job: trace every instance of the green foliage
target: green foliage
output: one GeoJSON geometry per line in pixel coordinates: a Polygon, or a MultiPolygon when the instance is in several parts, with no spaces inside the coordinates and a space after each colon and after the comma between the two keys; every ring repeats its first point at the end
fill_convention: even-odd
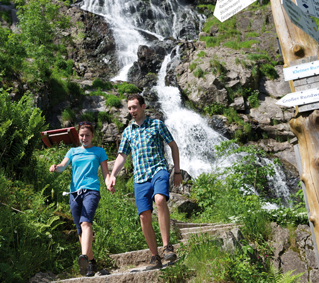
{"type": "Polygon", "coordinates": [[[251,108],[258,108],[260,104],[259,105],[259,101],[258,97],[259,93],[258,90],[254,90],[256,91],[252,91],[250,95],[249,95],[247,99],[249,102],[251,108]]]}
{"type": "Polygon", "coordinates": [[[194,71],[195,69],[197,66],[198,65],[194,62],[190,64],[189,67],[189,68],[192,73],[193,69],[194,71]]]}
{"type": "Polygon", "coordinates": [[[201,51],[196,55],[200,58],[205,57],[207,56],[206,52],[202,51],[201,51]]]}
{"type": "Polygon", "coordinates": [[[111,90],[112,88],[112,83],[108,82],[104,82],[100,79],[95,79],[92,84],[93,88],[97,88],[111,90]]]}
{"type": "Polygon", "coordinates": [[[70,94],[77,98],[82,97],[80,96],[84,95],[84,92],[78,83],[69,81],[67,82],[67,86],[69,94],[70,94]]]}
{"type": "Polygon", "coordinates": [[[69,107],[67,108],[64,110],[63,110],[62,114],[62,118],[63,122],[68,121],[75,122],[76,115],[75,115],[74,111],[70,108],[69,107]]]}
{"type": "Polygon", "coordinates": [[[102,112],[102,111],[98,113],[98,121],[105,122],[106,122],[110,123],[112,118],[112,115],[111,114],[107,112],[102,112]]]}
{"type": "Polygon", "coordinates": [[[260,35],[256,32],[250,32],[246,33],[245,37],[247,38],[250,37],[257,37],[260,35]]]}
{"type": "Polygon", "coordinates": [[[123,95],[125,93],[138,93],[142,91],[134,85],[133,84],[129,84],[125,82],[124,81],[121,85],[117,85],[115,86],[120,94],[123,95]]]}
{"type": "Polygon", "coordinates": [[[229,123],[235,123],[239,125],[243,125],[243,121],[240,117],[237,112],[234,108],[230,107],[231,108],[225,108],[223,114],[223,115],[227,117],[228,124],[229,123]]]}
{"type": "Polygon", "coordinates": [[[223,44],[223,46],[236,50],[238,50],[242,48],[251,48],[252,45],[256,43],[259,43],[259,41],[255,40],[248,40],[250,41],[242,42],[228,41],[223,44]]]}
{"type": "Polygon", "coordinates": [[[118,97],[112,94],[110,94],[106,96],[106,105],[109,106],[118,108],[119,107],[123,104],[121,104],[121,99],[118,97]]]}
{"type": "Polygon", "coordinates": [[[203,78],[205,74],[205,72],[199,67],[197,67],[197,68],[193,73],[195,77],[199,78],[203,78]]]}
{"type": "Polygon", "coordinates": [[[1,19],[6,22],[10,25],[12,24],[11,13],[10,11],[0,11],[0,19],[1,19]]]}
{"type": "Polygon", "coordinates": [[[270,59],[269,55],[263,54],[248,54],[247,57],[247,59],[254,61],[263,60],[271,61],[271,57],[270,59]]]}
{"type": "Polygon", "coordinates": [[[210,63],[210,67],[212,67],[212,73],[215,75],[220,75],[224,74],[225,70],[225,69],[221,63],[216,59],[212,59],[214,60],[210,60],[209,65],[210,63]]]}
{"type": "Polygon", "coordinates": [[[90,111],[89,111],[87,112],[86,112],[81,115],[81,119],[82,121],[86,121],[95,122],[95,113],[90,111]]]}
{"type": "Polygon", "coordinates": [[[215,102],[212,105],[208,106],[207,105],[204,109],[205,113],[210,115],[219,114],[223,114],[225,109],[225,106],[219,103],[215,102]]]}
{"type": "Polygon", "coordinates": [[[46,129],[44,117],[41,116],[41,112],[39,108],[34,107],[31,96],[24,95],[19,102],[12,102],[8,93],[0,87],[0,153],[0,167],[2,167],[12,174],[16,173],[20,173],[24,170],[27,170],[31,160],[34,149],[39,145],[40,135],[41,132],[46,129]]]}
{"type": "Polygon", "coordinates": [[[240,61],[238,57],[236,57],[235,62],[236,65],[240,64],[240,61]]]}
{"type": "Polygon", "coordinates": [[[262,74],[263,75],[272,80],[273,80],[279,77],[279,75],[278,75],[276,70],[275,69],[272,65],[267,63],[268,64],[263,64],[260,68],[260,70],[262,74]]]}

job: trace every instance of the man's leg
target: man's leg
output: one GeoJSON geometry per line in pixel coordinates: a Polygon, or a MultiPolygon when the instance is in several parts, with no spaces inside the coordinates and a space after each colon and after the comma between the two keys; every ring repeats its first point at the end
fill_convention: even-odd
{"type": "Polygon", "coordinates": [[[143,233],[149,248],[151,252],[152,256],[158,255],[157,246],[156,240],[155,233],[152,226],[151,211],[152,210],[148,210],[143,212],[140,214],[140,220],[143,233]]]}
{"type": "Polygon", "coordinates": [[[170,234],[170,216],[169,211],[166,200],[166,196],[165,196],[161,194],[156,194],[154,198],[155,199],[155,203],[157,207],[158,211],[158,218],[160,230],[164,247],[169,244],[170,234]]]}

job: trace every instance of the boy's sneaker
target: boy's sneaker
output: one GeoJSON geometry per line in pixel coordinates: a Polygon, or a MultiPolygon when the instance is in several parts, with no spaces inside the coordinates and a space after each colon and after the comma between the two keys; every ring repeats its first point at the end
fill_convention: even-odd
{"type": "Polygon", "coordinates": [[[156,256],[152,256],[152,257],[149,264],[146,268],[146,270],[149,270],[158,269],[162,268],[162,264],[161,259],[159,255],[154,255],[156,256]]]}
{"type": "Polygon", "coordinates": [[[95,275],[95,272],[97,272],[97,264],[95,260],[93,261],[89,261],[89,264],[87,269],[87,273],[84,275],[87,277],[91,277],[95,275]]]}
{"type": "Polygon", "coordinates": [[[89,264],[89,260],[87,256],[85,255],[80,255],[78,259],[78,262],[80,269],[79,271],[81,275],[86,275],[87,273],[88,268],[89,264]]]}
{"type": "Polygon", "coordinates": [[[177,257],[175,253],[174,252],[174,248],[173,246],[169,244],[169,245],[164,246],[163,253],[165,262],[166,261],[175,261],[177,257]]]}

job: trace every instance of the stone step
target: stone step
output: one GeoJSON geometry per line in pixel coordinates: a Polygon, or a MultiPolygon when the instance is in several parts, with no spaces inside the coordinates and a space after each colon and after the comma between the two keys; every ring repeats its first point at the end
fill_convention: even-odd
{"type": "Polygon", "coordinates": [[[213,227],[207,227],[207,229],[205,229],[205,232],[203,229],[199,230],[195,230],[190,232],[181,233],[181,235],[182,239],[186,240],[192,237],[192,236],[201,234],[214,235],[218,234],[221,232],[223,232],[231,230],[235,226],[224,226],[226,227],[221,227],[217,228],[213,227]]]}
{"type": "Polygon", "coordinates": [[[57,281],[53,281],[54,283],[56,282],[63,283],[61,282],[70,283],[117,283],[121,282],[130,283],[128,282],[136,283],[163,282],[159,278],[161,271],[159,270],[143,271],[140,269],[133,270],[127,270],[126,272],[116,273],[109,275],[100,276],[96,275],[93,277],[81,277],[68,279],[57,281]]]}
{"type": "Polygon", "coordinates": [[[185,228],[180,229],[180,233],[183,234],[191,232],[203,233],[209,230],[214,229],[224,229],[228,228],[231,229],[238,226],[238,224],[232,223],[228,224],[217,224],[213,225],[201,226],[185,228]]]}
{"type": "MultiPolygon", "coordinates": [[[[149,249],[144,249],[146,250],[141,250],[117,254],[110,255],[110,257],[114,260],[118,267],[129,266],[135,266],[137,267],[147,265],[151,259],[151,254],[149,249]]],[[[163,257],[163,247],[159,247],[158,250],[160,256],[163,257]]],[[[173,245],[175,253],[177,250],[180,246],[179,242],[178,244],[173,245]]]]}
{"type": "Polygon", "coordinates": [[[175,224],[179,229],[188,228],[194,227],[198,227],[211,226],[216,224],[202,223],[194,223],[180,222],[176,222],[175,224]]]}

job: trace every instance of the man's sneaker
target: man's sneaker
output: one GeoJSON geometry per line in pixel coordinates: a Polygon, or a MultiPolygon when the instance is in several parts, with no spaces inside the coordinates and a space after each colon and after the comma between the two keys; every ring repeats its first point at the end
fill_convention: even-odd
{"type": "Polygon", "coordinates": [[[175,253],[174,252],[174,248],[173,246],[169,244],[169,245],[164,246],[163,253],[165,262],[166,261],[175,261],[177,257],[175,253]]]}
{"type": "Polygon", "coordinates": [[[89,261],[89,264],[87,269],[87,273],[84,275],[87,277],[91,277],[95,275],[95,272],[97,272],[97,265],[95,259],[93,263],[93,261],[89,261]]]}
{"type": "Polygon", "coordinates": [[[85,255],[80,255],[78,259],[78,262],[80,269],[79,271],[81,275],[86,275],[87,273],[88,268],[89,264],[89,260],[87,256],[85,255]]]}
{"type": "Polygon", "coordinates": [[[154,255],[156,256],[152,256],[152,257],[149,264],[146,268],[146,270],[149,270],[158,269],[162,268],[162,264],[161,259],[159,255],[154,255]]]}

